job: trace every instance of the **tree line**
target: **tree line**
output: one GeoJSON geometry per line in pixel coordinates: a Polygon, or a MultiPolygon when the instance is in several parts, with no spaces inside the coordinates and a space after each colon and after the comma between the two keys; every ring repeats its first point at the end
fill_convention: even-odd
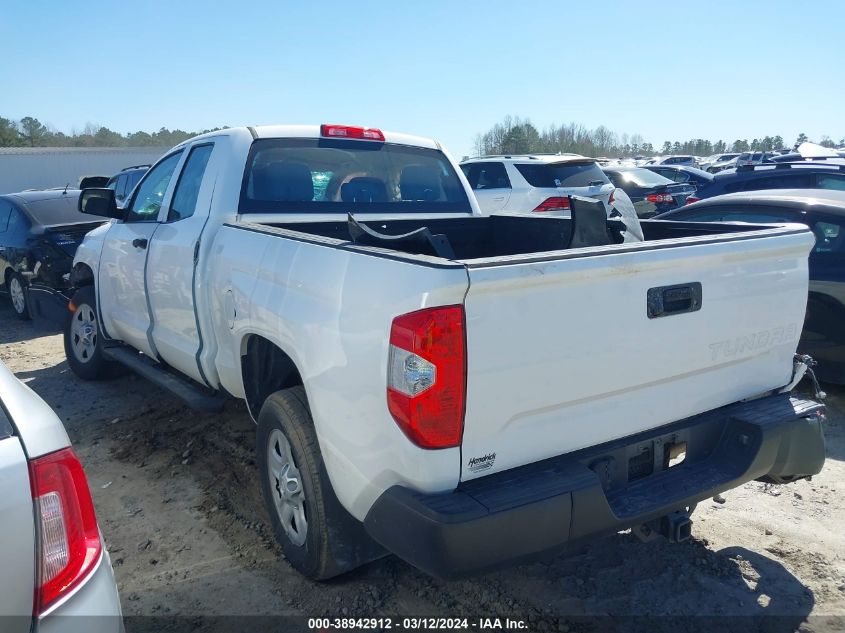
{"type": "MultiPolygon", "coordinates": [[[[652,156],[658,154],[689,154],[701,156],[727,152],[768,151],[786,148],[784,138],[779,135],[751,139],[737,139],[731,142],[721,140],[693,139],[685,141],[666,141],[657,148],[638,134],[617,133],[602,125],[592,129],[577,123],[553,125],[541,130],[537,129],[529,119],[515,116],[506,116],[503,120],[475,137],[474,148],[476,155],[540,153],[574,153],[594,157],[604,156],[615,157],[652,156]]],[[[832,148],[837,146],[829,136],[823,136],[818,142],[823,146],[832,148]]],[[[810,140],[802,132],[796,140],[795,144],[810,140]]],[[[837,145],[845,146],[845,137],[837,145]]]]}
{"type": "Polygon", "coordinates": [[[36,118],[27,116],[19,120],[12,120],[0,116],[0,147],[138,147],[145,146],[170,147],[199,134],[224,128],[216,128],[194,132],[189,132],[177,129],[171,130],[163,127],[156,132],[139,131],[125,134],[121,134],[101,125],[87,124],[81,132],[73,132],[66,134],[42,123],[36,118]]]}

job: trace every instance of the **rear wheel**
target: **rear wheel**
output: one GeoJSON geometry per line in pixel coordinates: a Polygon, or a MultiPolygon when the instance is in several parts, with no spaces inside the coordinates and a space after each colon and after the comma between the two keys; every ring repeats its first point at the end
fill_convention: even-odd
{"type": "Polygon", "coordinates": [[[11,304],[16,316],[23,320],[30,320],[29,304],[26,292],[26,283],[19,273],[12,272],[7,279],[7,288],[9,293],[11,304]]]}
{"type": "Polygon", "coordinates": [[[75,293],[72,301],[76,308],[69,316],[64,329],[64,344],[67,361],[73,372],[79,377],[86,380],[100,380],[122,373],[122,366],[105,358],[103,352],[103,342],[97,317],[95,292],[93,286],[85,286],[75,293]]]}
{"type": "Polygon", "coordinates": [[[285,556],[294,568],[309,578],[323,580],[341,574],[382,555],[382,551],[367,536],[361,523],[355,520],[340,504],[335,495],[324,466],[305,393],[301,386],[275,392],[265,400],[258,418],[257,441],[257,462],[263,495],[275,535],[283,547],[285,556]]]}

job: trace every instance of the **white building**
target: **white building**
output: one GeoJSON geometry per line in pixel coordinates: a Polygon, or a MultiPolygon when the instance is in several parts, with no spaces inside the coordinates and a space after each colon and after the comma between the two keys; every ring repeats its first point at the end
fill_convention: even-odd
{"type": "Polygon", "coordinates": [[[0,194],[11,193],[29,189],[43,189],[69,185],[73,188],[77,187],[81,177],[94,175],[111,176],[126,167],[144,164],[152,164],[170,148],[158,147],[118,147],[114,148],[100,147],[38,147],[34,148],[12,147],[0,147],[0,194]]]}

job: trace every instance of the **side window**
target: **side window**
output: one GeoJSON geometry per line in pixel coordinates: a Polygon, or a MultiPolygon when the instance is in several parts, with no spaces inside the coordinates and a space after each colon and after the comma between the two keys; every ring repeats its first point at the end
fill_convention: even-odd
{"type": "Polygon", "coordinates": [[[605,172],[605,174],[609,179],[612,183],[614,185],[618,188],[622,188],[623,184],[624,184],[623,180],[619,174],[615,172],[605,172]]]}
{"type": "Polygon", "coordinates": [[[0,233],[4,233],[6,232],[9,221],[10,214],[12,210],[12,206],[7,202],[0,200],[0,233]]]}
{"type": "Polygon", "coordinates": [[[490,189],[511,188],[511,184],[507,175],[505,165],[499,162],[481,163],[482,168],[479,174],[478,185],[477,189],[490,189]]]}
{"type": "Polygon", "coordinates": [[[125,192],[126,176],[122,174],[116,177],[114,183],[112,187],[114,189],[116,202],[119,204],[125,200],[125,192]]]}
{"type": "Polygon", "coordinates": [[[25,217],[16,209],[12,208],[9,217],[6,231],[8,234],[19,233],[28,230],[28,223],[25,217]]]}
{"type": "Polygon", "coordinates": [[[831,218],[824,221],[818,221],[813,224],[812,228],[816,238],[816,243],[812,254],[831,253],[835,253],[840,254],[845,253],[845,227],[831,218]]]}
{"type": "Polygon", "coordinates": [[[790,213],[785,213],[774,210],[765,209],[760,211],[740,210],[735,211],[729,210],[723,213],[723,221],[734,221],[758,224],[782,223],[795,221],[793,217],[790,213]]]}
{"type": "Polygon", "coordinates": [[[723,212],[714,211],[708,212],[704,211],[696,214],[680,214],[669,218],[670,220],[674,220],[694,222],[716,222],[723,221],[723,212]]]}
{"type": "Polygon", "coordinates": [[[181,150],[165,158],[149,171],[144,179],[139,185],[126,217],[126,222],[155,222],[162,204],[163,198],[176,167],[181,157],[181,150]]]}
{"type": "Polygon", "coordinates": [[[821,174],[817,176],[817,187],[822,189],[845,190],[845,176],[841,175],[833,175],[821,174]]]}
{"type": "Polygon", "coordinates": [[[811,177],[807,174],[785,174],[781,175],[762,178],[754,178],[730,184],[725,186],[725,192],[750,191],[768,189],[801,188],[808,188],[812,187],[811,177]]]}
{"type": "Polygon", "coordinates": [[[212,144],[198,146],[193,148],[178,179],[168,215],[168,222],[173,222],[191,217],[195,211],[198,196],[204,173],[213,148],[212,144]]]}
{"type": "Polygon", "coordinates": [[[131,173],[127,178],[127,182],[126,195],[129,195],[140,180],[146,172],[141,170],[138,170],[131,173]]]}
{"type": "Polygon", "coordinates": [[[512,188],[504,164],[499,162],[485,162],[461,166],[473,190],[481,190],[503,188],[512,188]]]}

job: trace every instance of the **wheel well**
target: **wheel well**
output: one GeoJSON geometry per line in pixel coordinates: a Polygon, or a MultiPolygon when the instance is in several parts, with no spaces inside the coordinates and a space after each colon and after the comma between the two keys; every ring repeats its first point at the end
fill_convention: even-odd
{"type": "Polygon", "coordinates": [[[260,409],[267,397],[278,390],[303,385],[303,380],[295,364],[289,356],[276,345],[270,341],[258,335],[250,335],[245,342],[245,352],[241,357],[242,374],[246,399],[252,418],[257,419],[260,409]]]}
{"type": "Polygon", "coordinates": [[[70,281],[72,286],[79,287],[94,284],[94,277],[92,269],[87,264],[79,263],[72,268],[70,281]]]}

